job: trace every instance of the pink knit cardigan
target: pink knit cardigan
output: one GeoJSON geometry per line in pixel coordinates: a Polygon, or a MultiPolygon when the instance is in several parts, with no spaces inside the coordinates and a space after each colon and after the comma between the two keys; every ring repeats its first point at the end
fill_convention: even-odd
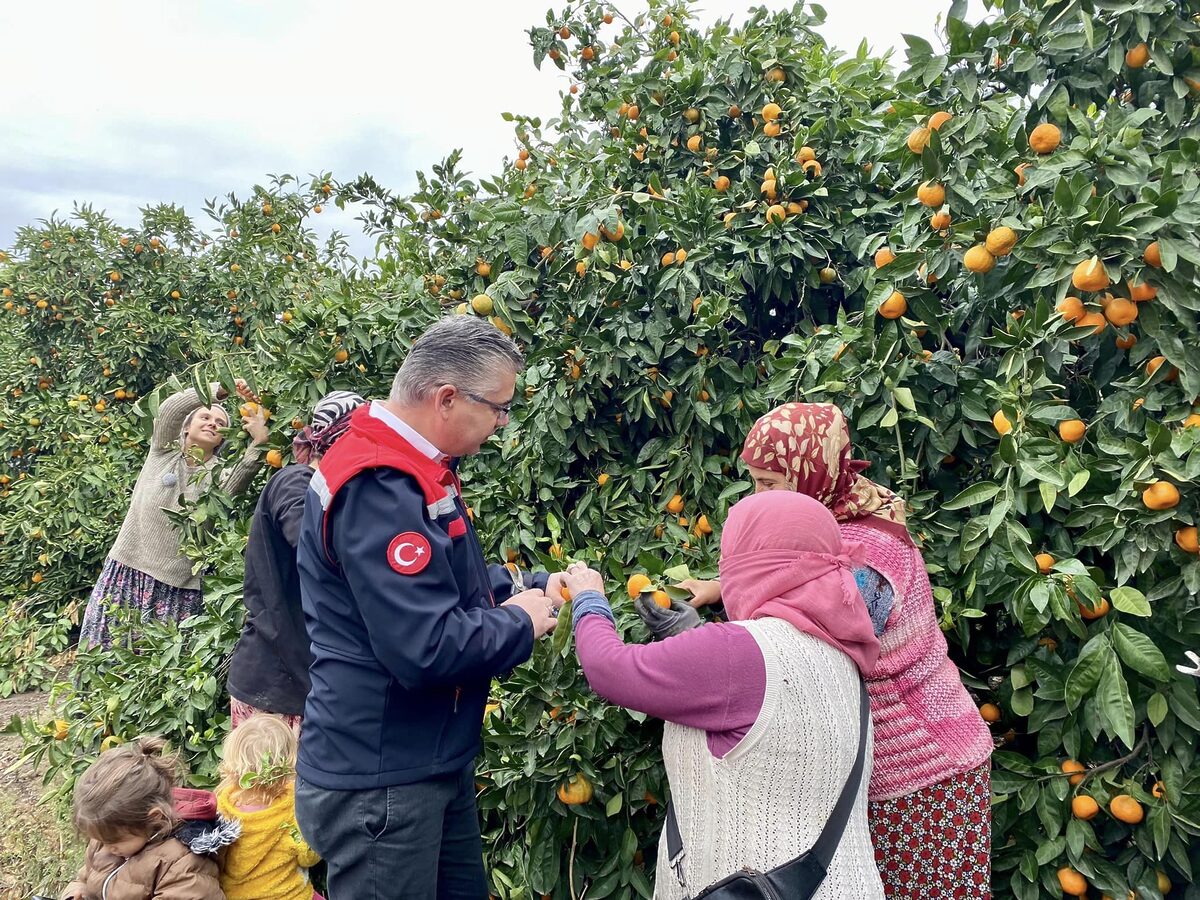
{"type": "Polygon", "coordinates": [[[988,760],[994,746],[989,731],[960,680],[958,670],[947,654],[947,644],[937,620],[929,578],[920,551],[898,538],[859,520],[841,523],[843,538],[863,543],[867,549],[867,564],[883,574],[896,590],[893,607],[881,639],[882,653],[867,681],[874,727],[874,772],[868,789],[871,802],[895,799],[976,768],[988,760]]]}

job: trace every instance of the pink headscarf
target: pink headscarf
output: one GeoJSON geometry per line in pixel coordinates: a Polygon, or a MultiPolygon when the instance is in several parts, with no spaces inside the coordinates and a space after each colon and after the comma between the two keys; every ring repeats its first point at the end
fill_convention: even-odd
{"type": "Polygon", "coordinates": [[[824,505],[807,495],[781,491],[769,491],[749,496],[731,507],[721,536],[720,576],[723,601],[731,621],[776,617],[846,653],[864,674],[873,670],[880,653],[880,645],[853,576],[853,566],[862,562],[863,547],[843,541],[836,519],[824,505]]]}

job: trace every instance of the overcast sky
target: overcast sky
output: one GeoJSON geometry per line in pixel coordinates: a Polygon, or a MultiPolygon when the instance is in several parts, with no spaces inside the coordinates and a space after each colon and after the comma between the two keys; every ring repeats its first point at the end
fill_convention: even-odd
{"type": "MultiPolygon", "coordinates": [[[[504,155],[513,151],[512,126],[499,117],[503,110],[553,116],[569,80],[552,65],[539,73],[532,65],[526,28],[544,22],[549,0],[452,0],[406,3],[359,0],[163,0],[135,3],[111,0],[0,3],[4,79],[0,106],[0,247],[10,247],[17,227],[87,201],[125,224],[136,224],[140,207],[157,202],[181,203],[203,226],[203,199],[234,191],[241,194],[268,174],[332,171],[339,180],[368,172],[384,185],[404,193],[415,185],[414,175],[461,146],[466,169],[483,176],[496,172],[504,155]]],[[[935,20],[949,8],[949,0],[831,0],[823,33],[829,42],[849,52],[864,38],[879,52],[902,47],[904,31],[932,38],[935,20]]],[[[730,17],[738,24],[752,4],[730,0],[707,0],[698,4],[703,22],[730,17]]],[[[642,0],[619,0],[614,4],[631,17],[646,6],[642,0]]],[[[326,217],[325,227],[353,228],[352,220],[326,217]]],[[[766,7],[783,8],[792,3],[767,0],[766,7]]],[[[975,17],[981,14],[981,0],[972,0],[975,17]]]]}

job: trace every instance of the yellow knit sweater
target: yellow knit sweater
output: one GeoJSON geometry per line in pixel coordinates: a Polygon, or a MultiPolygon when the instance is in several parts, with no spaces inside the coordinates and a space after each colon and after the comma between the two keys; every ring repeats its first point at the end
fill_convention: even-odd
{"type": "Polygon", "coordinates": [[[311,900],[313,891],[305,870],[319,861],[319,857],[302,839],[295,819],[294,792],[290,789],[267,808],[257,811],[242,811],[231,801],[228,789],[218,792],[218,807],[222,816],[241,821],[241,837],[226,850],[219,882],[227,900],[311,900]]]}

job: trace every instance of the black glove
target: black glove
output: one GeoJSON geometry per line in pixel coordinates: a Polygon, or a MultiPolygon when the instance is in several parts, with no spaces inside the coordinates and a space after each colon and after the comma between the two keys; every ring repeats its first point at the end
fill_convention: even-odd
{"type": "Polygon", "coordinates": [[[661,640],[675,636],[703,624],[701,617],[697,610],[686,603],[678,600],[672,600],[670,608],[664,608],[657,605],[652,598],[642,594],[634,602],[635,610],[645,623],[655,639],[661,640]]]}

